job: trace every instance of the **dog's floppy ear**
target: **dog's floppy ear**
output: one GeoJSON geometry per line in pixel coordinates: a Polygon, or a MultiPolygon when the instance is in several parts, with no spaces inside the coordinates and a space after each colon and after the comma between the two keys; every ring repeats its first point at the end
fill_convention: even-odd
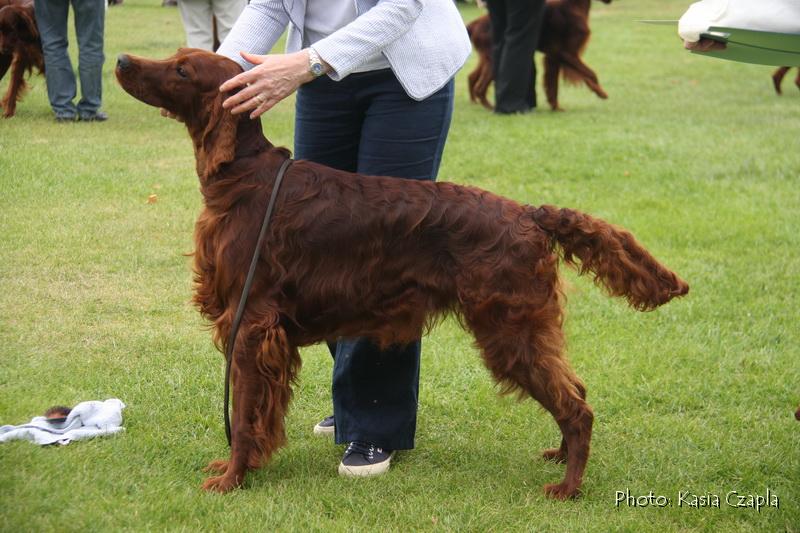
{"type": "Polygon", "coordinates": [[[237,127],[240,115],[234,115],[228,110],[223,109],[222,102],[226,96],[220,93],[208,99],[205,108],[210,115],[196,147],[196,161],[198,174],[203,180],[207,180],[217,172],[222,164],[233,161],[235,157],[237,127]]]}

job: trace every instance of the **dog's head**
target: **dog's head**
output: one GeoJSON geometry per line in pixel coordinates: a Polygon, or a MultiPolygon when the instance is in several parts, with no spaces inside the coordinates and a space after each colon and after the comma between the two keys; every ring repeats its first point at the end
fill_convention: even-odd
{"type": "Polygon", "coordinates": [[[39,38],[39,34],[36,24],[32,4],[13,3],[0,7],[0,53],[9,54],[20,44],[29,44],[36,43],[39,38]]]}
{"type": "Polygon", "coordinates": [[[198,173],[201,179],[206,179],[218,171],[221,164],[234,160],[237,125],[241,115],[233,115],[222,107],[223,100],[229,95],[219,92],[220,85],[241,72],[241,67],[232,60],[210,52],[198,49],[183,48],[171,57],[164,60],[152,60],[123,54],[118,57],[116,68],[116,76],[123,89],[137,99],[152,106],[165,109],[175,115],[186,124],[195,146],[198,173]]]}

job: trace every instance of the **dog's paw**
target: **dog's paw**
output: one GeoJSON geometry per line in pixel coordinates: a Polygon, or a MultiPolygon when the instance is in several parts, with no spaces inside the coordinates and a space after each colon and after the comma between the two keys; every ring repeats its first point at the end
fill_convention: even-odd
{"type": "Polygon", "coordinates": [[[225,474],[228,468],[229,460],[212,460],[207,466],[202,469],[203,472],[214,472],[220,474],[225,474]]]}
{"type": "Polygon", "coordinates": [[[567,460],[567,453],[558,447],[553,449],[548,449],[543,451],[542,455],[545,460],[550,461],[557,463],[565,463],[567,460]]]}
{"type": "Polygon", "coordinates": [[[563,501],[578,496],[579,492],[578,487],[571,486],[563,482],[558,484],[548,484],[544,486],[544,491],[546,496],[563,501]]]}
{"type": "Polygon", "coordinates": [[[207,478],[202,485],[203,490],[210,492],[226,493],[241,486],[241,481],[235,476],[222,475],[224,476],[220,476],[207,478]]]}

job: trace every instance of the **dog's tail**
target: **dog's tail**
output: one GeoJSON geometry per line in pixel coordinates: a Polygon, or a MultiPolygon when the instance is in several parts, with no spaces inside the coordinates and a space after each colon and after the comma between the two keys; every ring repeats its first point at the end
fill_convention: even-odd
{"type": "Polygon", "coordinates": [[[593,273],[595,282],[605,287],[611,296],[624,296],[631,306],[640,311],[651,310],[669,301],[673,298],[687,294],[689,289],[688,284],[660,263],[638,243],[630,232],[599,219],[571,209],[560,209],[554,206],[530,207],[533,220],[559,244],[565,261],[579,270],[581,274],[588,272],[593,273]]]}
{"type": "Polygon", "coordinates": [[[566,63],[562,62],[561,65],[561,69],[562,79],[567,82],[573,85],[577,85],[583,82],[584,76],[577,70],[571,66],[566,63]]]}

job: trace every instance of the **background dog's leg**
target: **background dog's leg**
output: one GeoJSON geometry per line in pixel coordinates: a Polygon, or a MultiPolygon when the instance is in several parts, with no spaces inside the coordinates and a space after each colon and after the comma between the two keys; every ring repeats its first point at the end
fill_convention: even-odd
{"type": "Polygon", "coordinates": [[[300,360],[296,348],[290,344],[283,329],[277,325],[267,329],[260,340],[246,340],[242,335],[238,341],[245,345],[234,352],[233,375],[233,396],[232,445],[230,461],[212,461],[205,470],[218,472],[223,475],[209,478],[202,484],[205,490],[225,492],[241,485],[247,470],[258,468],[270,458],[273,452],[285,443],[284,417],[291,397],[291,386],[299,370],[300,360]]]}
{"type": "Polygon", "coordinates": [[[492,319],[484,321],[467,313],[468,322],[475,333],[487,366],[506,391],[518,391],[529,394],[551,413],[562,432],[562,445],[558,450],[546,450],[544,457],[559,460],[567,459],[567,473],[562,483],[544,486],[546,494],[557,499],[564,499],[578,495],[589,453],[593,416],[591,408],[585,401],[585,387],[571,369],[563,354],[563,333],[561,327],[561,308],[554,290],[543,302],[540,295],[532,295],[529,304],[517,307],[509,306],[505,312],[499,312],[497,303],[493,306],[492,319]]]}
{"type": "Polygon", "coordinates": [[[476,83],[476,87],[475,92],[481,104],[486,108],[492,111],[494,108],[487,98],[488,89],[494,78],[492,63],[490,59],[482,58],[481,61],[481,66],[480,75],[476,83]]]}
{"type": "Polygon", "coordinates": [[[479,64],[468,76],[468,89],[469,93],[470,101],[474,103],[477,99],[475,90],[476,84],[481,74],[481,65],[479,64]]]}
{"type": "Polygon", "coordinates": [[[601,87],[596,73],[589,67],[576,55],[568,53],[561,54],[561,59],[580,74],[586,84],[596,95],[602,99],[607,99],[608,97],[607,93],[601,87]]]}
{"type": "Polygon", "coordinates": [[[546,55],[544,62],[545,71],[544,74],[544,82],[547,99],[552,111],[561,111],[558,101],[558,88],[560,68],[560,62],[558,58],[552,55],[546,55]]]}
{"type": "Polygon", "coordinates": [[[782,94],[781,85],[783,79],[787,72],[789,71],[790,67],[783,66],[776,69],[772,75],[773,85],[775,90],[778,95],[782,94]]]}
{"type": "Polygon", "coordinates": [[[795,84],[800,90],[800,67],[798,67],[798,71],[797,75],[795,79],[795,84]]]}

